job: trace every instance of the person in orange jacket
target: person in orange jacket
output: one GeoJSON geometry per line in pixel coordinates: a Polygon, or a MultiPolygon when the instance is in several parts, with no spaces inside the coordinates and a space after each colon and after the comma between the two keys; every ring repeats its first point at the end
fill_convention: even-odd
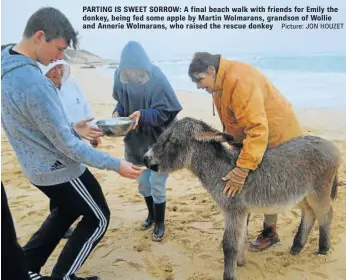
{"type": "MultiPolygon", "coordinates": [[[[278,145],[293,138],[303,135],[303,131],[291,105],[271,82],[259,71],[255,67],[239,61],[225,59],[220,55],[215,55],[205,52],[196,52],[189,67],[189,76],[197,85],[197,89],[204,89],[209,93],[213,95],[213,99],[225,132],[233,136],[235,141],[244,143],[235,166],[223,179],[228,182],[223,192],[232,197],[241,192],[243,186],[250,171],[256,170],[262,160],[265,150],[278,145]]],[[[256,240],[251,243],[251,247],[258,250],[264,250],[279,242],[279,236],[276,230],[277,214],[273,215],[264,215],[263,230],[256,240]]]]}

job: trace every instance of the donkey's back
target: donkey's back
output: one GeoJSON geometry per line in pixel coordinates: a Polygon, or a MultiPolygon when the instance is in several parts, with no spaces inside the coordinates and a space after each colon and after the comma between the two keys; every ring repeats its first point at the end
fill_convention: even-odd
{"type": "Polygon", "coordinates": [[[255,171],[250,173],[243,190],[244,200],[249,208],[254,208],[254,211],[263,213],[268,211],[257,209],[259,207],[270,207],[275,204],[281,212],[299,202],[310,193],[317,195],[321,195],[330,197],[332,185],[340,164],[340,153],[334,144],[329,141],[319,137],[312,136],[299,137],[273,148],[267,150],[259,167],[255,171]]]}

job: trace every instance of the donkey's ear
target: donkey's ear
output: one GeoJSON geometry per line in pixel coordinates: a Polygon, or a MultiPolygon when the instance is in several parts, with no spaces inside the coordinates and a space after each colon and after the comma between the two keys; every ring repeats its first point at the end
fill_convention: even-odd
{"type": "Polygon", "coordinates": [[[226,140],[222,142],[227,142],[228,144],[241,149],[243,147],[243,143],[235,142],[234,141],[234,137],[232,135],[224,133],[221,134],[223,134],[223,138],[226,140]]]}
{"type": "Polygon", "coordinates": [[[232,135],[229,135],[216,130],[214,131],[203,131],[199,132],[196,136],[196,140],[203,141],[208,141],[225,142],[233,142],[234,139],[232,135]]]}
{"type": "Polygon", "coordinates": [[[240,143],[234,142],[234,138],[232,135],[220,132],[221,131],[201,131],[203,132],[198,133],[196,139],[196,140],[203,141],[214,141],[222,143],[226,142],[230,145],[231,145],[237,148],[242,148],[244,144],[240,143]]]}
{"type": "Polygon", "coordinates": [[[183,129],[184,133],[188,133],[189,137],[198,141],[214,141],[222,143],[225,142],[229,143],[231,145],[239,146],[240,144],[234,143],[234,137],[231,135],[222,132],[212,127],[206,123],[205,122],[190,118],[185,118],[185,120],[182,120],[182,124],[184,121],[184,125],[188,127],[188,128],[183,129]]]}

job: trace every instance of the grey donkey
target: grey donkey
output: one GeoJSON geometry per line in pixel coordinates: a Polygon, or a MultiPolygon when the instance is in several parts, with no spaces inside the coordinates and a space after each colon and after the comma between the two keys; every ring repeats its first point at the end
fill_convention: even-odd
{"type": "Polygon", "coordinates": [[[335,198],[337,193],[337,172],[340,162],[341,156],[339,151],[331,142],[315,136],[304,136],[296,138],[272,148],[268,148],[259,167],[254,171],[250,171],[241,193],[232,198],[222,194],[226,183],[221,178],[234,168],[240,151],[241,144],[234,143],[231,135],[224,134],[201,121],[191,118],[183,118],[174,124],[160,136],[158,140],[144,156],[145,164],[149,169],[160,172],[172,172],[187,167],[194,175],[198,177],[204,187],[224,212],[224,230],[223,241],[224,263],[224,280],[236,280],[236,265],[241,266],[245,264],[244,242],[246,238],[248,213],[254,213],[275,214],[283,212],[298,204],[302,210],[301,221],[290,252],[293,256],[299,253],[305,245],[316,218],[319,223],[319,254],[327,254],[330,246],[330,236],[333,211],[330,200],[335,198]],[[221,142],[227,142],[238,149],[232,150],[221,142]]]}

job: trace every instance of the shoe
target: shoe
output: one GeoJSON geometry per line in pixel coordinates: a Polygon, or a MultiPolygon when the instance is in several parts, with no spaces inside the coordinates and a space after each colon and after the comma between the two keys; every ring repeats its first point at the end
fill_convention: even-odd
{"type": "Polygon", "coordinates": [[[254,241],[250,243],[250,248],[251,248],[258,251],[262,251],[267,249],[280,241],[278,233],[276,231],[276,225],[270,226],[264,225],[264,228],[259,235],[254,241]]]}
{"type": "Polygon", "coordinates": [[[80,277],[70,278],[73,280],[100,280],[102,279],[97,276],[91,276],[89,277],[84,277],[86,278],[80,277]]]}
{"type": "Polygon", "coordinates": [[[66,232],[63,238],[65,239],[69,239],[69,236],[70,238],[73,233],[74,230],[71,226],[66,232]]]}
{"type": "Polygon", "coordinates": [[[162,202],[164,203],[156,204],[154,203],[155,222],[155,226],[152,235],[152,240],[155,241],[160,241],[162,240],[165,233],[165,222],[164,224],[165,218],[165,214],[166,202],[162,202]]]}
{"type": "MultiPolygon", "coordinates": [[[[101,278],[97,276],[82,277],[78,277],[74,275],[70,275],[69,278],[69,279],[74,280],[101,280],[101,278]]],[[[55,280],[62,280],[62,278],[55,278],[53,277],[48,279],[55,280]]]]}
{"type": "Polygon", "coordinates": [[[153,225],[154,221],[154,204],[152,196],[149,196],[144,198],[147,206],[148,211],[148,215],[147,219],[142,222],[141,226],[143,230],[145,230],[149,228],[153,225]]]}
{"type": "Polygon", "coordinates": [[[28,273],[29,275],[29,279],[32,280],[49,280],[52,278],[48,276],[43,276],[39,273],[29,271],[28,273]]]}

